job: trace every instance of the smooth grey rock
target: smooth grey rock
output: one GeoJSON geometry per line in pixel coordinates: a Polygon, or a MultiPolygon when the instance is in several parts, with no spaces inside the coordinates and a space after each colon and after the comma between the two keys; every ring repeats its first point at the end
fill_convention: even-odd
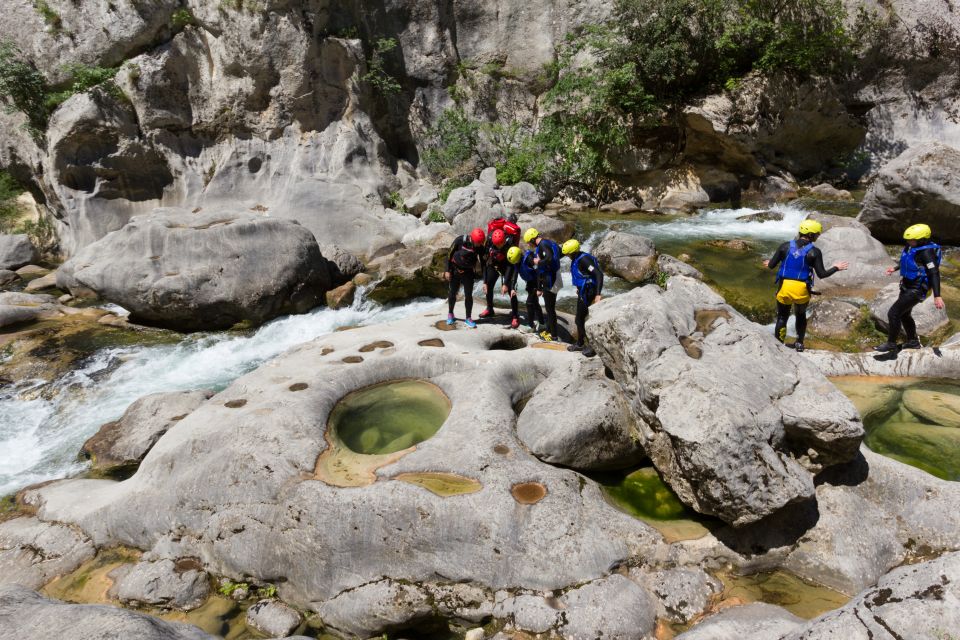
{"type": "Polygon", "coordinates": [[[33,321],[39,318],[43,310],[39,307],[17,306],[4,304],[0,304],[0,327],[4,327],[33,321]]]}
{"type": "Polygon", "coordinates": [[[663,169],[656,169],[642,173],[633,181],[642,200],[642,210],[663,213],[690,213],[710,203],[710,196],[702,186],[699,177],[694,168],[688,165],[663,169]]]}
{"type": "Polygon", "coordinates": [[[31,277],[29,276],[37,277],[49,274],[52,270],[36,265],[29,264],[16,270],[17,275],[24,277],[31,277]]]}
{"type": "Polygon", "coordinates": [[[869,234],[869,230],[853,227],[835,227],[829,226],[816,241],[816,246],[821,250],[825,267],[829,268],[838,262],[844,261],[849,262],[849,268],[835,273],[828,278],[815,280],[815,288],[825,291],[841,287],[852,289],[876,290],[895,280],[895,276],[888,276],[884,271],[894,264],[883,245],[869,234]]]}
{"type": "Polygon", "coordinates": [[[715,515],[737,527],[759,520],[794,502],[810,500],[815,495],[811,472],[855,457],[864,430],[854,406],[813,367],[791,353],[762,328],[746,320],[704,284],[678,275],[669,279],[665,291],[652,284],[606,300],[593,307],[586,327],[591,343],[630,398],[636,415],[651,428],[643,433],[645,451],[682,501],[701,513],[715,515]]]}
{"type": "Polygon", "coordinates": [[[47,308],[55,303],[56,299],[52,295],[46,294],[35,294],[20,292],[0,292],[0,305],[8,305],[30,307],[42,307],[47,308]]]}
{"type": "Polygon", "coordinates": [[[510,186],[504,187],[502,191],[502,195],[504,202],[509,203],[521,212],[529,211],[542,204],[544,199],[535,186],[528,182],[522,181],[510,186]]]}
{"type": "Polygon", "coordinates": [[[703,274],[694,267],[672,256],[661,254],[657,258],[657,270],[662,273],[666,273],[669,276],[684,276],[693,278],[699,280],[703,280],[703,274]]]}
{"type": "MultiPolygon", "coordinates": [[[[931,335],[949,325],[949,319],[945,309],[936,309],[933,296],[929,294],[926,299],[912,309],[911,314],[916,323],[918,334],[922,336],[931,335]]],[[[869,306],[871,317],[881,331],[886,331],[889,325],[888,318],[889,310],[899,296],[900,289],[898,283],[892,283],[881,289],[869,306]]]]}
{"type": "Polygon", "coordinates": [[[810,188],[809,190],[810,194],[822,199],[831,200],[852,201],[854,199],[848,190],[838,189],[829,184],[823,183],[810,188]]]}
{"type": "Polygon", "coordinates": [[[843,607],[813,620],[783,636],[783,640],[824,640],[838,638],[853,640],[947,637],[960,628],[960,553],[950,553],[930,561],[899,567],[881,578],[876,585],[859,594],[855,599],[843,607]]]}
{"type": "Polygon", "coordinates": [[[656,610],[653,600],[643,588],[622,575],[614,574],[606,578],[592,582],[564,594],[563,603],[567,606],[563,612],[564,624],[558,628],[563,638],[577,639],[582,638],[609,638],[625,640],[639,640],[651,637],[656,626],[656,610]]]}
{"type": "Polygon", "coordinates": [[[476,190],[471,186],[455,188],[449,193],[446,201],[443,206],[443,213],[448,222],[454,222],[459,215],[465,212],[473,207],[476,201],[476,190]]]}
{"type": "Polygon", "coordinates": [[[210,594],[209,576],[191,563],[187,568],[169,558],[152,562],[140,562],[134,565],[125,566],[111,573],[114,583],[110,590],[110,596],[129,606],[146,606],[189,611],[202,605],[210,594]]]}
{"type": "Polygon", "coordinates": [[[363,638],[373,637],[403,626],[431,617],[434,613],[428,592],[416,585],[406,584],[387,579],[363,585],[338,596],[317,606],[316,610],[325,625],[344,633],[363,638]]]}
{"type": "Polygon", "coordinates": [[[369,299],[382,303],[422,296],[443,297],[448,290],[449,284],[442,278],[446,268],[446,260],[455,237],[449,231],[446,225],[431,225],[422,229],[431,233],[421,239],[417,237],[410,238],[404,246],[393,253],[373,261],[369,265],[370,271],[378,274],[379,278],[370,287],[366,293],[369,299]]]}
{"type": "Polygon", "coordinates": [[[479,181],[490,187],[494,188],[498,188],[497,171],[495,167],[487,167],[480,172],[479,181]]]}
{"type": "Polygon", "coordinates": [[[16,235],[0,234],[0,269],[11,270],[16,270],[39,259],[39,255],[27,235],[23,234],[16,235]]]}
{"type": "Polygon", "coordinates": [[[744,193],[744,200],[764,206],[768,206],[778,203],[788,202],[798,197],[798,190],[795,182],[790,181],[780,176],[773,175],[754,181],[751,185],[749,190],[744,193]]]}
{"type": "Polygon", "coordinates": [[[223,329],[245,320],[257,325],[283,313],[303,313],[320,303],[332,284],[329,269],[311,232],[292,221],[228,212],[204,212],[196,214],[182,210],[160,210],[137,218],[121,229],[86,247],[58,270],[57,285],[70,290],[86,288],[130,311],[130,321],[148,323],[180,330],[223,329]]]}
{"type": "Polygon", "coordinates": [[[773,221],[782,221],[784,217],[783,212],[773,211],[763,211],[737,217],[737,220],[745,222],[756,222],[763,223],[773,221]]]}
{"type": "Polygon", "coordinates": [[[841,338],[849,336],[850,332],[861,319],[861,307],[847,300],[841,299],[822,299],[811,305],[808,317],[808,332],[818,336],[832,338],[841,338]]]}
{"type": "Polygon", "coordinates": [[[560,244],[573,237],[575,230],[575,225],[571,222],[559,218],[541,214],[533,214],[531,213],[518,216],[518,223],[524,231],[529,228],[534,228],[538,230],[540,234],[560,244]]]}
{"type": "Polygon", "coordinates": [[[15,584],[31,589],[38,589],[54,578],[71,572],[95,555],[95,550],[90,540],[73,528],[61,524],[42,522],[32,517],[20,517],[0,523],[0,584],[15,584]]]}
{"type": "Polygon", "coordinates": [[[598,259],[603,269],[632,283],[644,282],[655,275],[657,267],[657,254],[653,241],[646,237],[638,234],[624,232],[612,231],[605,235],[592,252],[598,259]]]}
{"type": "Polygon", "coordinates": [[[619,200],[601,206],[599,211],[623,214],[627,214],[641,211],[642,207],[632,200],[619,200]]]}
{"type": "Polygon", "coordinates": [[[643,576],[641,581],[658,600],[659,617],[664,617],[675,623],[687,623],[704,612],[710,606],[713,596],[723,591],[723,584],[701,569],[681,569],[677,568],[654,572],[643,576]]]}
{"type": "Polygon", "coordinates": [[[28,640],[44,638],[74,638],[80,640],[98,640],[110,638],[136,638],[140,640],[215,640],[193,625],[165,621],[152,616],[108,605],[86,605],[70,604],[46,598],[35,592],[19,586],[0,586],[0,640],[28,640]]]}
{"type": "MultiPolygon", "coordinates": [[[[478,227],[486,231],[488,222],[493,219],[505,215],[505,210],[496,191],[485,183],[476,180],[464,189],[473,189],[473,204],[458,214],[453,222],[453,230],[458,233],[468,233],[474,228],[478,227]]],[[[445,217],[448,213],[445,205],[444,211],[445,217]]]]}
{"type": "Polygon", "coordinates": [[[213,395],[212,391],[203,390],[152,394],[139,399],[130,405],[119,420],[104,424],[95,435],[84,443],[82,451],[92,459],[93,468],[106,473],[119,469],[134,467],[140,463],[157,441],[170,429],[213,395]]]}
{"type": "Polygon", "coordinates": [[[437,201],[439,193],[434,186],[428,184],[422,186],[413,194],[404,200],[404,205],[409,212],[415,215],[420,216],[428,209],[429,205],[437,201]]]}
{"type": "Polygon", "coordinates": [[[288,637],[300,624],[302,619],[299,613],[292,608],[276,600],[261,600],[248,609],[246,619],[247,625],[252,627],[267,635],[284,638],[288,637]]]}
{"type": "Polygon", "coordinates": [[[52,272],[45,275],[31,280],[24,289],[25,292],[30,293],[39,292],[55,288],[57,284],[56,279],[56,272],[52,272]]]}
{"type": "Polygon", "coordinates": [[[935,238],[946,243],[960,243],[960,153],[960,149],[931,141],[912,146],[881,169],[869,187],[858,220],[868,226],[875,236],[884,242],[899,243],[906,228],[915,223],[927,223],[932,227],[935,238]]]}
{"type": "Polygon", "coordinates": [[[543,461],[582,470],[614,469],[638,465],[645,457],[635,419],[625,398],[617,386],[605,377],[602,366],[595,361],[578,360],[571,363],[568,367],[555,370],[549,379],[539,385],[517,419],[517,435],[531,452],[543,461]]]}
{"type": "Polygon", "coordinates": [[[348,281],[364,270],[364,264],[357,256],[334,245],[326,245],[321,247],[321,252],[329,264],[332,280],[334,284],[342,284],[348,281]]]}
{"type": "Polygon", "coordinates": [[[14,282],[18,281],[20,277],[16,272],[6,269],[0,269],[0,286],[5,286],[14,282]]]}
{"type": "Polygon", "coordinates": [[[778,640],[802,625],[805,621],[778,606],[764,603],[752,603],[746,605],[731,607],[707,618],[682,634],[676,636],[676,640],[778,640]]]}

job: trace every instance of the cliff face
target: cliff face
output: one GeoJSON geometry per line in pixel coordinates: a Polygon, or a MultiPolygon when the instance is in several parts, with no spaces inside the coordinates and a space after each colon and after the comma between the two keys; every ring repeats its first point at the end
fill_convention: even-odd
{"type": "MultiPolygon", "coordinates": [[[[323,245],[332,243],[369,259],[392,250],[417,221],[384,208],[392,193],[415,186],[422,177],[417,169],[424,133],[449,104],[448,87],[458,85],[475,115],[490,119],[536,121],[543,65],[552,61],[557,46],[573,27],[605,18],[612,2],[600,0],[544,0],[490,3],[415,0],[332,2],[317,0],[133,0],[129,2],[49,0],[42,12],[32,0],[9,0],[0,19],[0,39],[12,39],[53,84],[67,80],[72,63],[119,68],[112,92],[100,88],[70,97],[52,114],[45,137],[34,139],[23,130],[23,115],[0,114],[0,164],[33,184],[33,193],[55,219],[63,252],[68,255],[157,206],[249,209],[301,221],[323,245]],[[369,66],[380,38],[394,38],[397,47],[382,52],[380,65],[369,66]],[[495,78],[483,72],[484,67],[509,71],[495,78]],[[396,92],[385,91],[380,81],[396,84],[396,92]]],[[[737,90],[692,106],[686,128],[624,158],[624,177],[662,169],[679,161],[692,165],[695,185],[715,197],[727,197],[741,183],[781,170],[807,177],[862,147],[881,160],[928,136],[960,136],[949,118],[956,103],[949,61],[930,60],[917,45],[914,61],[898,60],[864,86],[846,88],[823,82],[750,81],[737,90]]],[[[929,0],[894,7],[903,17],[898,33],[920,40],[923,27],[942,16],[949,0],[929,0]]]]}

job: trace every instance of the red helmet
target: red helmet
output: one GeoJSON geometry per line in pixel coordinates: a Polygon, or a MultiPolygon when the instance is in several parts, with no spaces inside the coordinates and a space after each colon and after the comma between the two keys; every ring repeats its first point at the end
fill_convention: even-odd
{"type": "Polygon", "coordinates": [[[501,229],[495,229],[491,235],[491,240],[494,246],[498,247],[502,247],[505,242],[506,238],[504,231],[501,229]]]}
{"type": "Polygon", "coordinates": [[[483,244],[485,240],[485,234],[480,228],[476,228],[471,231],[470,236],[471,240],[475,246],[479,246],[483,244]]]}

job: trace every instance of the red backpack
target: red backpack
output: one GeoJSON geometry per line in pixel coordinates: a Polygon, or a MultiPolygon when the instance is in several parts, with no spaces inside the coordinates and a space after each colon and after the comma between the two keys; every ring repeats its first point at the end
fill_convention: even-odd
{"type": "Polygon", "coordinates": [[[518,224],[500,217],[490,221],[488,224],[487,232],[487,236],[490,237],[493,231],[499,229],[503,230],[506,236],[514,237],[515,242],[515,246],[520,246],[521,229],[518,224]]]}

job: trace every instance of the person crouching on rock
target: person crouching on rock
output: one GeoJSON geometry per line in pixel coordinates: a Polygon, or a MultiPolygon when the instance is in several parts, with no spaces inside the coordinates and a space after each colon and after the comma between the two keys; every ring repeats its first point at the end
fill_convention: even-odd
{"type": "MultiPolygon", "coordinates": [[[[486,299],[486,309],[479,314],[479,318],[492,318],[495,314],[493,307],[493,298],[498,278],[503,277],[502,293],[507,294],[509,289],[506,279],[509,264],[507,260],[507,254],[511,248],[518,248],[520,239],[520,228],[513,219],[498,218],[488,224],[488,240],[480,259],[483,263],[484,283],[484,291],[486,299]]],[[[515,296],[511,296],[511,326],[515,328],[519,327],[518,303],[515,296]]]]}
{"type": "Polygon", "coordinates": [[[943,253],[939,245],[931,241],[931,228],[925,224],[915,224],[906,229],[904,236],[906,247],[902,250],[898,266],[887,268],[886,273],[890,275],[899,270],[901,276],[899,297],[888,311],[888,338],[886,342],[873,348],[877,351],[884,352],[896,350],[898,337],[902,325],[907,339],[901,346],[905,349],[918,349],[922,347],[918,335],[915,321],[912,317],[912,309],[926,298],[931,288],[934,294],[934,304],[937,309],[943,309],[945,305],[941,296],[939,267],[943,253]]]}
{"type": "Polygon", "coordinates": [[[777,277],[778,291],[776,295],[777,309],[775,335],[781,343],[785,342],[787,324],[792,304],[794,309],[797,337],[794,347],[799,352],[803,352],[806,327],[806,311],[810,298],[815,273],[818,278],[826,278],[849,267],[848,262],[838,262],[829,269],[824,269],[822,252],[813,245],[823,230],[821,223],[808,219],[799,224],[799,238],[784,243],[779,246],[771,259],[764,261],[763,265],[771,269],[780,266],[777,277]]]}
{"type": "Polygon", "coordinates": [[[549,239],[540,237],[539,232],[534,228],[529,228],[524,234],[524,240],[534,251],[533,261],[537,268],[537,294],[543,297],[546,310],[547,328],[540,332],[540,337],[545,341],[551,341],[558,335],[557,326],[556,301],[559,292],[563,285],[560,267],[561,252],[557,243],[549,239]]]}
{"type": "Polygon", "coordinates": [[[464,293],[465,317],[465,324],[471,328],[476,328],[476,323],[472,320],[473,293],[475,270],[478,260],[478,254],[484,244],[486,234],[479,228],[475,228],[470,233],[457,237],[452,244],[448,255],[446,272],[443,277],[449,281],[448,310],[447,326],[455,325],[454,306],[462,282],[464,293]]]}
{"type": "MultiPolygon", "coordinates": [[[[519,313],[518,309],[519,305],[517,286],[520,275],[520,268],[523,252],[518,246],[513,246],[508,249],[506,253],[507,259],[507,265],[503,277],[503,293],[509,294],[511,307],[511,327],[515,329],[519,327],[519,313]]],[[[528,295],[528,316],[530,315],[529,300],[529,292],[528,295]]],[[[534,288],[528,284],[528,290],[534,288]]],[[[536,302],[535,292],[533,297],[536,302]]],[[[539,310],[539,303],[536,308],[539,310]]],[[[540,314],[542,320],[542,311],[540,314]]]]}
{"type": "Polygon", "coordinates": [[[535,250],[522,251],[518,247],[508,251],[508,262],[516,265],[511,294],[514,295],[517,281],[516,275],[525,282],[527,294],[526,303],[527,321],[531,330],[536,331],[536,323],[544,324],[544,314],[537,294],[538,270],[534,262],[536,254],[535,250]]]}
{"type": "Polygon", "coordinates": [[[591,254],[581,251],[579,242],[575,239],[569,239],[562,245],[562,253],[571,259],[571,276],[578,293],[577,307],[575,321],[577,332],[577,342],[567,347],[568,351],[581,351],[588,357],[595,355],[595,351],[590,347],[585,345],[585,322],[588,315],[590,306],[600,301],[603,282],[603,273],[596,258],[591,254]]]}

